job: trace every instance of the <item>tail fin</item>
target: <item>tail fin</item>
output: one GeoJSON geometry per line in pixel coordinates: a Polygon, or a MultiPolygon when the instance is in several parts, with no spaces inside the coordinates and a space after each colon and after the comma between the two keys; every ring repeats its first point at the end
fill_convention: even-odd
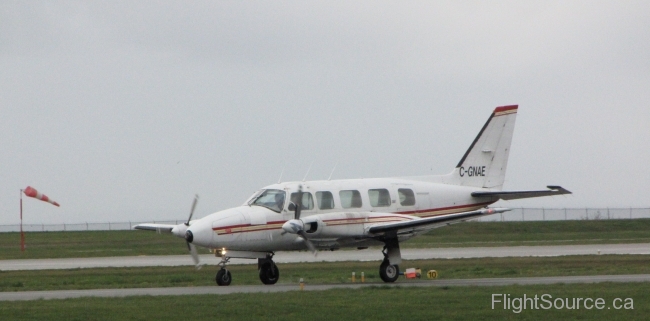
{"type": "Polygon", "coordinates": [[[451,175],[455,177],[454,181],[460,185],[487,188],[501,189],[504,182],[507,164],[512,138],[518,105],[505,106],[497,107],[493,112],[452,173],[451,175]]]}

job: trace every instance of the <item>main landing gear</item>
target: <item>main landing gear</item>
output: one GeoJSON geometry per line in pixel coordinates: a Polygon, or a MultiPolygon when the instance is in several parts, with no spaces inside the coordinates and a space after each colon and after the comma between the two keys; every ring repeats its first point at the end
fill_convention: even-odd
{"type": "Polygon", "coordinates": [[[279,276],[279,270],[276,264],[272,261],[272,257],[268,257],[264,259],[258,259],[259,277],[263,284],[267,285],[271,285],[277,283],[279,276]]]}
{"type": "Polygon", "coordinates": [[[384,259],[381,264],[379,270],[380,277],[384,282],[389,283],[395,282],[399,276],[399,268],[398,264],[401,263],[401,254],[399,248],[399,244],[396,238],[387,240],[382,252],[384,259]]]}
{"type": "Polygon", "coordinates": [[[390,265],[389,260],[385,258],[380,266],[379,271],[380,277],[384,282],[389,283],[395,282],[398,279],[399,275],[399,266],[397,265],[390,265]]]}

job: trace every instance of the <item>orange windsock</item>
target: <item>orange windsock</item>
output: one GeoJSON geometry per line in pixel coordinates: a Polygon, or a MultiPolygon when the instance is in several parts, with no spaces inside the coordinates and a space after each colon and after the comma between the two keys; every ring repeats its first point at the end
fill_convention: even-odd
{"type": "Polygon", "coordinates": [[[24,191],[23,191],[26,196],[36,198],[43,201],[48,202],[58,207],[60,206],[58,203],[50,199],[45,195],[39,192],[35,189],[30,186],[26,187],[24,191]]]}

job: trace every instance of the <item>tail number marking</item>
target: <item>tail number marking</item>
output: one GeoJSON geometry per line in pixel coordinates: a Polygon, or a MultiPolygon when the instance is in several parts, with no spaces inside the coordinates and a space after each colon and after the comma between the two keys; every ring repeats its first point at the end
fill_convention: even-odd
{"type": "Polygon", "coordinates": [[[485,176],[485,167],[487,166],[469,166],[468,168],[462,167],[460,167],[459,173],[462,178],[466,175],[470,177],[479,176],[485,176]]]}

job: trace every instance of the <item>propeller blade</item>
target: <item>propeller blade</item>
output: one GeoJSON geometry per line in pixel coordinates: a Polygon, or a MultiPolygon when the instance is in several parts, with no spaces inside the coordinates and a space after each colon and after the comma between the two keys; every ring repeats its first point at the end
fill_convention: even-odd
{"type": "Polygon", "coordinates": [[[201,265],[200,264],[197,250],[195,245],[192,244],[188,242],[186,242],[190,253],[197,270],[201,269],[201,265]]]}
{"type": "Polygon", "coordinates": [[[297,197],[295,205],[294,215],[296,220],[300,219],[300,217],[302,206],[302,194],[303,196],[302,189],[302,185],[299,185],[298,191],[297,193],[297,197]]]}
{"type": "Polygon", "coordinates": [[[195,194],[195,197],[193,201],[191,209],[190,214],[186,223],[184,224],[187,226],[189,226],[189,223],[193,215],[199,197],[198,194],[195,194]]]}
{"type": "Polygon", "coordinates": [[[317,251],[315,247],[312,242],[308,239],[305,231],[304,230],[300,230],[296,233],[303,238],[306,244],[309,249],[314,255],[315,256],[317,256],[317,251]]]}

